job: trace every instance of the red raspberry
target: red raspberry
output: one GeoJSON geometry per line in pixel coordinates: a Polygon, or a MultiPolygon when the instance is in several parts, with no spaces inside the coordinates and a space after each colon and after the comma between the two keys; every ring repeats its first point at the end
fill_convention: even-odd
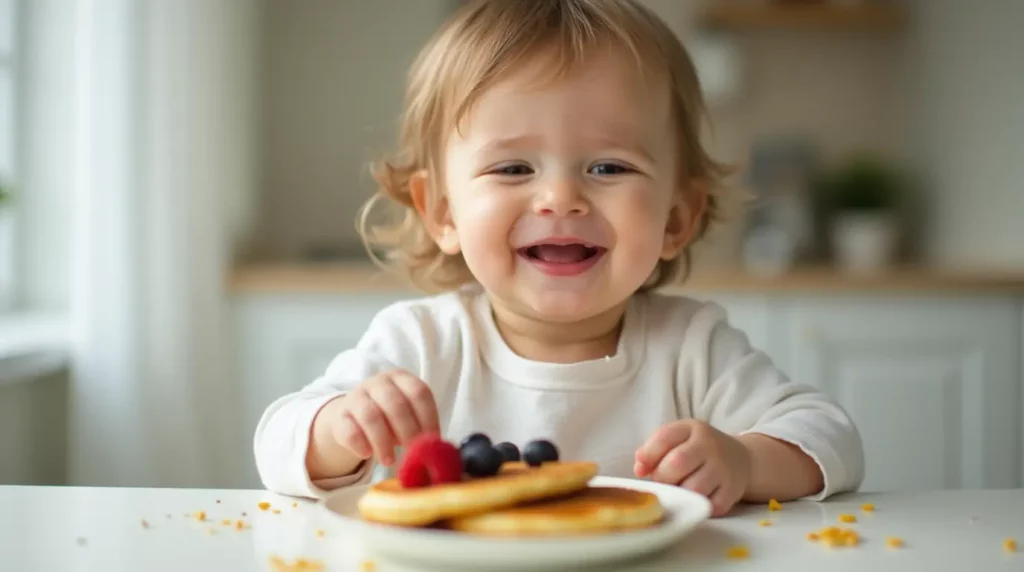
{"type": "Polygon", "coordinates": [[[457,447],[442,439],[439,435],[431,433],[421,435],[411,441],[406,447],[404,457],[397,473],[398,478],[404,488],[422,487],[434,484],[452,483],[461,481],[463,469],[460,453],[457,447]]]}

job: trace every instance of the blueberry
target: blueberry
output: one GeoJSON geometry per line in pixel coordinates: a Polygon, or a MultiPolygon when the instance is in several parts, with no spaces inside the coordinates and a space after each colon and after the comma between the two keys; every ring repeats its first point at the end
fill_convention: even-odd
{"type": "Polygon", "coordinates": [[[478,442],[482,442],[489,446],[491,445],[491,441],[489,437],[482,433],[474,433],[469,435],[463,439],[460,445],[460,450],[468,446],[473,443],[478,442]]]}
{"type": "Polygon", "coordinates": [[[509,442],[503,442],[494,446],[502,455],[506,462],[520,461],[520,451],[515,445],[509,442]]]}
{"type": "Polygon", "coordinates": [[[473,477],[483,477],[496,475],[504,461],[502,453],[488,442],[476,441],[468,444],[461,449],[460,454],[465,472],[473,477]]]}
{"type": "Polygon", "coordinates": [[[539,466],[544,462],[553,462],[558,460],[559,456],[557,448],[549,441],[545,440],[533,440],[528,443],[523,451],[523,459],[529,465],[535,467],[539,466]]]}

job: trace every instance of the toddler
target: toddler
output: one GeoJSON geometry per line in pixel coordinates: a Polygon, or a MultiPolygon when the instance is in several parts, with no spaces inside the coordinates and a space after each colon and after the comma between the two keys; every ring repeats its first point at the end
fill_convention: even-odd
{"type": "Polygon", "coordinates": [[[398,153],[375,171],[381,189],[372,202],[391,201],[399,216],[376,226],[366,210],[360,220],[366,241],[431,293],[425,298],[393,304],[379,313],[356,346],[339,353],[319,379],[269,405],[255,432],[255,458],[264,486],[278,493],[315,497],[338,487],[368,482],[375,467],[395,464],[397,448],[423,432],[437,432],[455,443],[475,431],[520,445],[543,438],[557,445],[562,458],[596,461],[603,475],[642,478],[684,487],[709,497],[718,516],[738,503],[824,497],[859,487],[864,471],[862,444],[853,422],[840,407],[812,387],[789,381],[714,304],[654,292],[687,270],[690,249],[720,212],[722,167],[713,162],[699,140],[704,107],[695,70],[683,46],[665,24],[635,0],[482,0],[467,3],[436,35],[414,63],[409,79],[398,153]]]}

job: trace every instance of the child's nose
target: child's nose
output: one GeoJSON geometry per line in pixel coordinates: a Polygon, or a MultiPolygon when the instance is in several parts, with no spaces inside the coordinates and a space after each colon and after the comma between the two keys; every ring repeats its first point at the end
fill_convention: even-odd
{"type": "Polygon", "coordinates": [[[537,195],[534,202],[534,209],[537,214],[552,216],[580,216],[588,214],[590,206],[582,192],[578,181],[570,177],[564,177],[546,184],[537,195]]]}

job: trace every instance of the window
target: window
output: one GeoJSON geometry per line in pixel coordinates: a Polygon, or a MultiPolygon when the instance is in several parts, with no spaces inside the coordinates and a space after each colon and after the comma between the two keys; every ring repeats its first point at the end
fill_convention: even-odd
{"type": "MultiPolygon", "coordinates": [[[[18,116],[15,109],[18,103],[18,78],[17,23],[18,19],[17,0],[0,0],[0,183],[8,196],[17,188],[17,166],[16,143],[20,130],[16,120],[18,116]]],[[[15,218],[12,196],[0,197],[0,310],[7,310],[13,305],[15,288],[15,218]]]]}

